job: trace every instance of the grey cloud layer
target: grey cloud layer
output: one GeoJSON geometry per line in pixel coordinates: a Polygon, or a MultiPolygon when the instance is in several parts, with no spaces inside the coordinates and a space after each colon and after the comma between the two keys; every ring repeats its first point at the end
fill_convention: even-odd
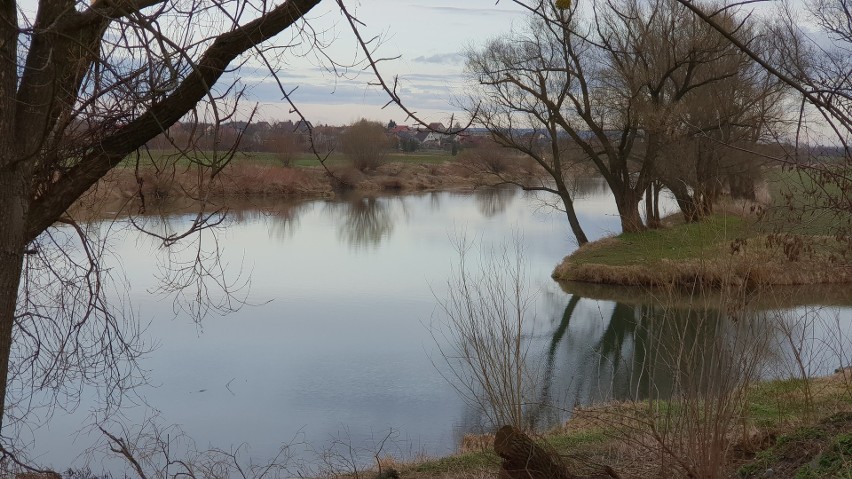
{"type": "Polygon", "coordinates": [[[476,8],[447,6],[433,6],[418,4],[413,5],[413,7],[448,14],[454,14],[475,15],[479,16],[484,15],[517,15],[518,11],[516,10],[496,8],[476,8]]]}
{"type": "Polygon", "coordinates": [[[419,56],[411,60],[415,62],[448,65],[458,65],[463,63],[463,56],[458,52],[452,52],[450,53],[443,53],[426,56],[419,56]]]}

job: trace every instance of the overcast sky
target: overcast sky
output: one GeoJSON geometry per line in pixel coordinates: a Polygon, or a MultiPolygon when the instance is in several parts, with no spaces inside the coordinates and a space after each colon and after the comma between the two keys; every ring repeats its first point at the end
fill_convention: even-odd
{"type": "MultiPolygon", "coordinates": [[[[381,63],[382,74],[391,82],[395,74],[400,76],[399,93],[407,106],[430,121],[446,121],[455,110],[452,104],[452,97],[461,93],[463,62],[460,54],[469,46],[482,45],[485,41],[508,31],[514,23],[523,21],[524,13],[509,0],[471,0],[459,1],[437,0],[428,3],[402,0],[364,0],[360,2],[347,2],[366,26],[362,28],[365,38],[380,34],[384,40],[377,53],[381,57],[401,57],[397,60],[381,63]]],[[[376,87],[367,85],[375,79],[368,71],[356,76],[351,72],[343,78],[328,72],[313,54],[303,58],[294,54],[280,75],[287,89],[298,88],[291,97],[308,119],[317,124],[347,124],[362,117],[387,122],[392,119],[399,123],[406,123],[405,114],[393,106],[381,109],[389,97],[376,87]]],[[[324,36],[332,45],[323,50],[338,63],[352,63],[356,50],[356,43],[335,2],[325,0],[309,14],[311,26],[329,32],[324,36]]],[[[243,83],[249,86],[249,99],[262,104],[258,119],[277,120],[288,118],[289,107],[281,101],[282,97],[277,85],[261,67],[256,70],[245,68],[240,73],[243,83]]]]}

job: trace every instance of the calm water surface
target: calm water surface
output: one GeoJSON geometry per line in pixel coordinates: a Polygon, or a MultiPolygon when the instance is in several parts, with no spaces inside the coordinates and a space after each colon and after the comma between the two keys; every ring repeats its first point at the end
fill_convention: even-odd
{"type": "MultiPolygon", "coordinates": [[[[250,457],[269,458],[283,442],[305,442],[298,455],[310,463],[312,453],[341,441],[354,445],[363,460],[370,461],[369,449],[393,430],[386,452],[405,458],[417,454],[444,455],[456,451],[462,433],[486,428],[481,414],[465,403],[443,377],[432,325],[443,320],[435,299],[445,297],[447,280],[457,256],[451,239],[461,232],[485,245],[506,243],[521,232],[535,298],[532,352],[544,378],[538,400],[557,402],[565,407],[634,394],[641,385],[635,377],[637,321],[644,314],[640,307],[566,293],[548,277],[554,266],[575,248],[565,217],[535,196],[511,189],[468,193],[438,193],[291,204],[274,202],[232,212],[227,228],[204,236],[204,247],[218,244],[229,278],[250,279],[246,306],[226,316],[211,315],[197,325],[167,297],[154,293],[165,256],[154,241],[128,229],[117,233],[111,243],[115,262],[132,286],[129,294],[137,317],[149,324],[146,335],[157,348],[141,362],[151,384],[138,391],[147,404],[127,405],[120,421],[131,426],[155,415],[161,424],[178,424],[199,446],[229,449],[246,443],[250,457]]],[[[45,463],[61,469],[84,462],[78,455],[99,438],[84,429],[92,403],[83,402],[73,415],[57,412],[49,424],[33,432],[34,449],[45,463]]],[[[592,240],[619,230],[613,202],[601,182],[589,181],[576,205],[581,221],[592,240]]],[[[191,222],[190,216],[173,215],[160,224],[150,219],[150,228],[178,230],[191,222]]],[[[540,411],[542,424],[565,418],[563,412],[540,411]]]]}

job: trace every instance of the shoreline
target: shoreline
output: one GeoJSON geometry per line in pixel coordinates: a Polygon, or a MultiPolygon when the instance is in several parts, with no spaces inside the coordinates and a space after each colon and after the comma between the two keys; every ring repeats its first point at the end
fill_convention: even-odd
{"type": "MultiPolygon", "coordinates": [[[[166,171],[158,171],[150,167],[139,168],[116,168],[78,200],[71,209],[73,214],[90,218],[137,210],[139,214],[157,210],[162,205],[190,209],[203,203],[211,207],[229,207],[232,203],[249,202],[253,199],[278,199],[286,201],[305,201],[342,198],[348,195],[366,196],[421,193],[444,191],[471,191],[481,188],[492,188],[494,181],[487,173],[478,172],[469,165],[449,161],[441,163],[415,163],[393,162],[385,164],[366,174],[350,167],[333,167],[331,177],[322,167],[286,167],[248,162],[228,166],[211,181],[205,178],[200,183],[197,171],[189,168],[166,171]]],[[[534,172],[517,171],[517,177],[524,180],[541,181],[541,176],[534,172]]]]}
{"type": "MultiPolygon", "coordinates": [[[[126,197],[138,195],[140,190],[144,194],[160,197],[186,196],[193,197],[199,192],[216,197],[267,196],[278,196],[309,199],[334,197],[339,194],[352,192],[369,193],[398,193],[473,188],[494,185],[494,176],[481,168],[466,162],[450,160],[436,163],[422,163],[399,161],[390,161],[366,172],[347,165],[332,165],[327,170],[320,166],[287,167],[248,161],[228,164],[212,181],[206,179],[199,184],[197,171],[191,168],[175,169],[171,171],[156,171],[152,166],[140,168],[138,172],[131,167],[113,169],[103,183],[113,190],[111,194],[126,197]]],[[[545,172],[520,167],[512,171],[507,171],[505,175],[520,180],[541,180],[545,172]]]]}
{"type": "MultiPolygon", "coordinates": [[[[747,389],[748,399],[744,413],[749,417],[742,424],[738,421],[725,422],[728,431],[721,477],[760,478],[775,473],[773,477],[844,477],[831,474],[849,470],[829,459],[836,457],[838,443],[847,444],[852,434],[852,412],[848,398],[852,368],[845,369],[806,379],[770,379],[753,384],[747,389]]],[[[592,478],[615,477],[601,473],[605,465],[623,478],[655,477],[663,465],[656,462],[662,445],[654,443],[654,435],[644,417],[649,414],[661,421],[670,420],[677,433],[689,434],[704,431],[703,426],[677,422],[667,406],[669,400],[661,400],[651,412],[648,400],[611,400],[603,403],[574,408],[570,419],[548,431],[531,435],[533,439],[550,451],[568,458],[564,463],[575,477],[592,478]]],[[[494,433],[465,435],[457,453],[448,456],[396,461],[390,457],[379,458],[380,466],[360,471],[376,478],[448,479],[492,477],[500,471],[501,460],[494,450],[494,433]]],[[[688,462],[701,460],[690,451],[669,449],[669,453],[688,462]]],[[[841,451],[841,459],[848,460],[850,452],[841,451]]],[[[679,469],[668,464],[670,474],[679,469]]],[[[354,474],[344,474],[345,478],[360,477],[354,474]]],[[[687,401],[681,407],[691,405],[687,401]]]]}
{"type": "Polygon", "coordinates": [[[773,286],[787,286],[844,284],[852,282],[852,264],[843,258],[843,242],[829,236],[761,232],[752,219],[734,215],[714,215],[699,223],[682,224],[604,238],[584,245],[562,260],[552,272],[553,279],[560,281],[631,287],[670,288],[693,291],[697,288],[720,290],[730,287],[749,290],[773,286]]]}
{"type": "Polygon", "coordinates": [[[683,292],[664,287],[643,287],[561,280],[557,282],[564,292],[586,299],[605,301],[613,301],[633,306],[647,305],[649,301],[676,308],[696,308],[709,309],[718,308],[735,303],[739,306],[746,306],[755,311],[786,309],[795,307],[823,305],[832,306],[852,306],[852,290],[841,283],[835,284],[776,285],[761,291],[753,292],[740,292],[736,294],[720,289],[706,289],[695,291],[683,292]]]}

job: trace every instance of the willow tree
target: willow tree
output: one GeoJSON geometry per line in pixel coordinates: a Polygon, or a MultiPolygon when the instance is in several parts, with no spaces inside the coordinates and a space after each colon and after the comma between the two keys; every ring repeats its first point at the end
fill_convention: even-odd
{"type": "MultiPolygon", "coordinates": [[[[816,0],[807,2],[778,4],[770,19],[765,43],[756,45],[738,29],[726,22],[724,9],[709,10],[700,8],[691,0],[676,0],[703,22],[721,35],[735,48],[746,55],[766,73],[789,88],[790,97],[799,101],[795,133],[787,138],[794,146],[779,154],[765,156],[773,162],[798,171],[805,180],[788,205],[798,217],[798,226],[807,230],[811,225],[810,218],[818,215],[837,239],[848,243],[847,250],[852,247],[852,182],[849,167],[852,162],[852,77],[849,73],[852,69],[852,6],[848,0],[816,0]],[[826,146],[822,152],[810,148],[816,145],[826,146]]],[[[754,2],[733,2],[729,7],[746,6],[754,2]]]]}
{"type": "MultiPolygon", "coordinates": [[[[664,0],[620,0],[591,4],[580,2],[563,9],[547,0],[517,2],[529,12],[530,22],[468,55],[468,68],[478,87],[473,94],[471,104],[478,106],[479,121],[497,137],[526,128],[545,132],[552,138],[563,137],[571,142],[587,165],[598,171],[612,191],[624,231],[637,231],[644,227],[638,204],[649,186],[665,176],[661,170],[661,160],[674,132],[682,126],[685,105],[690,98],[707,95],[711,87],[736,76],[746,59],[713,29],[696,19],[686,7],[664,0]]],[[[532,155],[554,178],[557,185],[564,180],[562,171],[551,166],[560,163],[555,150],[540,158],[532,155]]],[[[529,154],[523,146],[510,141],[512,147],[529,154]]]]}

